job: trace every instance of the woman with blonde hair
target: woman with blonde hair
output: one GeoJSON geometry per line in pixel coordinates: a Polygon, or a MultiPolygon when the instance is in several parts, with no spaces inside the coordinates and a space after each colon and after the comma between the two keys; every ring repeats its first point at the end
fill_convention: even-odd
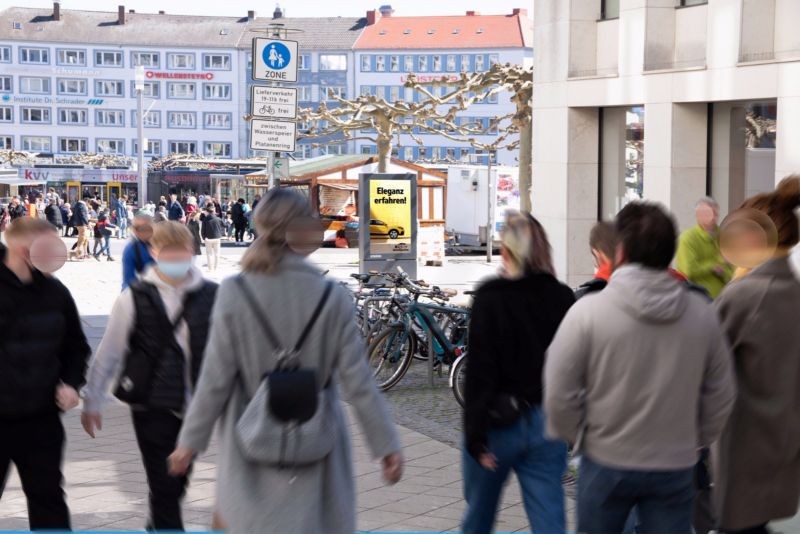
{"type": "Polygon", "coordinates": [[[288,189],[275,189],[259,203],[254,215],[258,236],[242,260],[243,275],[224,281],[214,312],[204,369],[170,463],[173,473],[182,474],[196,454],[207,448],[216,420],[220,419],[220,461],[218,465],[218,512],[232,533],[272,533],[301,532],[352,533],[355,529],[355,489],[347,426],[338,393],[340,389],[351,405],[373,457],[382,461],[384,478],[391,484],[399,480],[402,469],[399,440],[385,403],[370,372],[361,338],[355,325],[353,301],[344,288],[330,282],[304,257],[321,244],[322,232],[306,198],[288,189]],[[306,421],[291,427],[281,426],[278,405],[291,408],[308,400],[304,393],[280,388],[281,381],[299,377],[312,372],[319,402],[306,421]],[[258,448],[253,440],[276,435],[284,435],[286,447],[258,448]],[[325,435],[310,427],[321,412],[330,427],[325,435]],[[249,413],[261,414],[250,424],[249,413]],[[287,370],[287,361],[296,363],[287,370]]]}
{"type": "Polygon", "coordinates": [[[542,409],[542,376],[546,351],[567,311],[574,301],[573,291],[556,279],[551,257],[551,248],[542,225],[531,214],[509,211],[501,234],[502,276],[485,282],[476,293],[472,310],[469,339],[469,365],[467,370],[465,394],[465,448],[463,456],[464,490],[467,506],[462,528],[465,534],[492,532],[497,505],[505,482],[511,471],[515,471],[521,485],[526,513],[537,534],[561,533],[565,531],[564,495],[561,480],[567,462],[567,446],[562,442],[551,441],[545,437],[542,409]]]}

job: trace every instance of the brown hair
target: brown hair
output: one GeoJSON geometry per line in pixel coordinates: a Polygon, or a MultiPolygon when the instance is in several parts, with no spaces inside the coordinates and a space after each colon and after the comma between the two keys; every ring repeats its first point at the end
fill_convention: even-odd
{"type": "Polygon", "coordinates": [[[194,239],[191,233],[186,226],[176,221],[165,221],[154,226],[153,234],[150,240],[150,244],[153,248],[160,249],[171,247],[193,248],[194,239]]]}
{"type": "Polygon", "coordinates": [[[37,218],[27,217],[20,217],[10,222],[5,232],[6,239],[15,239],[45,233],[56,233],[56,228],[45,220],[37,218]]]}
{"type": "Polygon", "coordinates": [[[555,276],[555,270],[552,262],[551,247],[544,229],[540,223],[531,214],[509,209],[506,213],[506,220],[500,234],[503,246],[507,252],[511,261],[519,272],[509,274],[545,273],[555,276]]]}
{"type": "Polygon", "coordinates": [[[800,206],[800,175],[790,175],[783,179],[778,185],[775,191],[757,195],[746,200],[741,207],[755,209],[764,213],[770,217],[774,223],[778,233],[778,247],[785,249],[793,247],[800,241],[800,221],[794,211],[800,206]]]}
{"type": "Polygon", "coordinates": [[[241,261],[243,272],[272,272],[291,249],[287,240],[287,233],[291,226],[301,220],[312,216],[311,206],[307,198],[289,188],[278,188],[270,191],[258,204],[253,213],[252,220],[255,225],[258,236],[245,253],[241,261]]]}
{"type": "Polygon", "coordinates": [[[618,241],[615,228],[613,223],[606,221],[598,221],[590,231],[589,243],[590,248],[598,251],[606,255],[612,262],[615,257],[616,247],[618,241]]]}

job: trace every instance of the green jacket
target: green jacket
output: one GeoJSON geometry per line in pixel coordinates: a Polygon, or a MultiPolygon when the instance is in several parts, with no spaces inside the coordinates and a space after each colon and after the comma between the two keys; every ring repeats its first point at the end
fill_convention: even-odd
{"type": "Polygon", "coordinates": [[[676,269],[682,273],[692,282],[706,288],[712,297],[716,298],[726,284],[730,281],[734,269],[725,261],[720,252],[718,235],[712,235],[702,229],[698,224],[681,234],[676,257],[676,269]],[[721,267],[723,271],[721,276],[714,272],[716,267],[721,267]]]}

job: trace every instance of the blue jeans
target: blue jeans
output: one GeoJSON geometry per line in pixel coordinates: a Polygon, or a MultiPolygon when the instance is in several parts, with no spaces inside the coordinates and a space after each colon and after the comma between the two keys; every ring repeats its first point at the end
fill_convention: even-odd
{"type": "Polygon", "coordinates": [[[582,534],[605,534],[623,532],[631,511],[635,506],[638,518],[638,531],[650,534],[692,534],[693,501],[695,492],[693,468],[671,471],[648,471],[624,470],[605,467],[583,455],[578,480],[578,532],[582,534]]]}
{"type": "Polygon", "coordinates": [[[547,440],[544,436],[544,421],[541,409],[535,408],[511,426],[490,430],[488,436],[488,448],[497,458],[498,468],[494,471],[485,470],[467,451],[463,451],[463,467],[464,491],[467,507],[463,521],[463,534],[488,533],[492,531],[498,504],[504,484],[512,469],[516,473],[521,487],[524,506],[534,534],[563,534],[565,530],[565,515],[564,494],[561,479],[566,467],[567,457],[567,447],[563,442],[547,440]]]}
{"type": "Polygon", "coordinates": [[[120,218],[118,222],[118,239],[127,239],[127,229],[128,225],[127,222],[127,218],[120,218]]]}

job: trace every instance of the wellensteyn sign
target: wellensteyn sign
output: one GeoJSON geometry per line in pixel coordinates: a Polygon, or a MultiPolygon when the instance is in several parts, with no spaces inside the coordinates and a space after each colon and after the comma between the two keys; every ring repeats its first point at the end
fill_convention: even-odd
{"type": "Polygon", "coordinates": [[[70,168],[54,168],[24,167],[19,169],[19,173],[20,177],[26,180],[52,182],[93,182],[97,183],[120,182],[137,182],[139,174],[135,171],[122,169],[92,169],[70,168]]]}

